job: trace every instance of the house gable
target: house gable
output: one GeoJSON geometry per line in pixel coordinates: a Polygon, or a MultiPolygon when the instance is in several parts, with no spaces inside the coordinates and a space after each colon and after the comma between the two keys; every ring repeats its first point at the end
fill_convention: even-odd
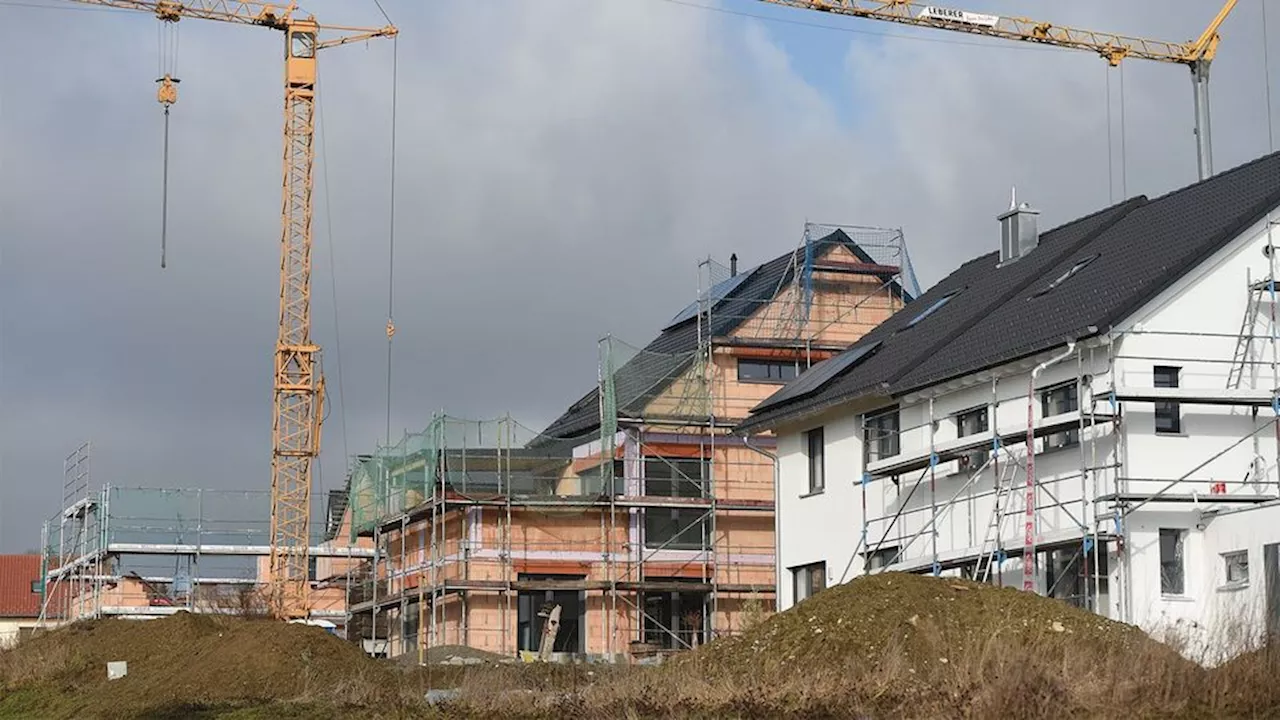
{"type": "MultiPolygon", "coordinates": [[[[795,273],[805,263],[803,249],[789,252],[744,273],[747,277],[714,303],[710,315],[711,328],[701,328],[695,315],[668,326],[660,335],[614,372],[630,386],[618,405],[619,416],[642,417],[688,408],[701,382],[693,365],[700,331],[708,334],[719,344],[734,346],[781,346],[795,358],[802,358],[798,349],[806,346],[803,333],[814,327],[822,330],[821,338],[831,338],[831,348],[817,348],[819,359],[853,341],[833,318],[847,318],[856,308],[859,327],[865,314],[868,328],[874,319],[892,315],[891,303],[901,304],[911,299],[897,281],[884,276],[891,269],[879,265],[844,232],[838,230],[814,243],[814,307],[824,304],[845,308],[843,313],[833,311],[831,319],[818,314],[804,329],[795,320],[803,312],[792,289],[795,273]],[[861,298],[837,301],[836,294],[859,294],[862,287],[874,296],[860,305],[861,298]],[[878,310],[872,308],[882,293],[885,299],[878,310]],[[838,291],[834,283],[837,277],[844,287],[838,291]]],[[[597,389],[591,390],[548,426],[531,446],[585,437],[599,428],[599,399],[597,389]]],[[[734,419],[743,417],[750,408],[745,405],[729,415],[734,419]]]]}

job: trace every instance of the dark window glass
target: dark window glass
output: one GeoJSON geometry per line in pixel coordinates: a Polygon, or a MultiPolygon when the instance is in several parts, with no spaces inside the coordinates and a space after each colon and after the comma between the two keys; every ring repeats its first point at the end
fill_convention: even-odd
{"type": "Polygon", "coordinates": [[[741,359],[738,363],[738,379],[742,381],[765,382],[785,382],[795,379],[798,375],[798,363],[794,361],[769,361],[741,359]]]}
{"type": "MultiPolygon", "coordinates": [[[[1076,383],[1072,381],[1044,390],[1041,395],[1042,417],[1051,417],[1078,410],[1078,389],[1076,383]]],[[[1046,436],[1044,446],[1045,450],[1071,446],[1078,442],[1079,433],[1078,428],[1046,436]]]]}
{"type": "MultiPolygon", "coordinates": [[[[1181,433],[1180,406],[1178,402],[1155,402],[1155,432],[1160,433],[1181,433]]],[[[1154,388],[1179,388],[1179,367],[1154,366],[1154,388]]]]}
{"type": "Polygon", "coordinates": [[[1159,530],[1160,572],[1161,593],[1167,595],[1182,595],[1185,591],[1183,557],[1186,531],[1179,529],[1171,529],[1163,528],[1159,530]]]}
{"type": "Polygon", "coordinates": [[[867,462],[873,462],[899,454],[899,412],[895,410],[867,416],[864,423],[864,452],[867,462]]]}
{"type": "Polygon", "coordinates": [[[824,433],[822,428],[816,428],[806,433],[807,443],[808,473],[808,493],[812,494],[820,492],[825,488],[825,481],[824,433]]]}

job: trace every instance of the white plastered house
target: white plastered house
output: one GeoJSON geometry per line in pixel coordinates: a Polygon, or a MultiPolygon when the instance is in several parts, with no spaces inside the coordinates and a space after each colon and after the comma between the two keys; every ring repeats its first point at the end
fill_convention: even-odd
{"type": "Polygon", "coordinates": [[[1280,154],[1272,154],[1158,198],[1135,198],[1041,233],[1035,211],[1022,204],[992,224],[991,246],[1002,248],[966,263],[845,352],[810,369],[756,408],[738,431],[775,430],[778,436],[778,608],[858,575],[887,569],[968,577],[1049,595],[1184,642],[1187,653],[1212,661],[1280,626],[1280,495],[1276,453],[1280,447],[1276,306],[1269,280],[1276,270],[1274,220],[1280,220],[1280,154]]]}

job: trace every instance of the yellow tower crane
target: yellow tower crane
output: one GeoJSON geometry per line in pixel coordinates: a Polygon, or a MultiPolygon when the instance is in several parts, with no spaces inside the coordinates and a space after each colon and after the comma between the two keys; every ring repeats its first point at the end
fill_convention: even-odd
{"type": "MultiPolygon", "coordinates": [[[[311,283],[313,146],[318,50],[374,38],[396,36],[396,27],[367,28],[321,25],[311,15],[303,16],[295,2],[273,3],[251,0],[70,0],[81,3],[150,12],[165,24],[195,18],[259,26],[281,31],[285,38],[283,168],[280,252],[280,296],[278,336],[275,350],[269,601],[273,615],[280,618],[303,617],[309,613],[309,554],[311,515],[312,465],[319,454],[324,387],[317,361],[320,349],[311,338],[311,283]]],[[[158,100],[166,109],[177,101],[177,79],[167,73],[159,79],[158,100]]]]}
{"type": "Polygon", "coordinates": [[[1094,52],[1115,67],[1128,57],[1189,66],[1192,75],[1195,113],[1195,131],[1199,177],[1203,180],[1213,174],[1209,103],[1209,68],[1220,42],[1219,28],[1236,5],[1238,0],[1228,0],[1198,39],[1183,44],[1074,28],[1025,18],[1005,16],[916,3],[909,0],[760,0],[771,4],[915,26],[947,30],[1094,52]]]}

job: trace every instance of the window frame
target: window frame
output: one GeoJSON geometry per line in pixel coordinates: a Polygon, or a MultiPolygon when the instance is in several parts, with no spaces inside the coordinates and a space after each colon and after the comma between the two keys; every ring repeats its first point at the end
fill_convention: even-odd
{"type": "MultiPolygon", "coordinates": [[[[964,410],[953,415],[957,439],[968,437],[991,431],[990,420],[991,414],[989,405],[984,405],[964,410]],[[976,429],[966,432],[965,427],[966,419],[975,417],[980,415],[981,420],[976,429]]],[[[957,459],[960,471],[980,468],[986,460],[988,455],[988,449],[968,451],[957,459]]]]}
{"type": "Polygon", "coordinates": [[[1224,587],[1230,587],[1232,588],[1248,586],[1250,580],[1248,550],[1237,550],[1222,553],[1221,556],[1223,562],[1224,578],[1224,587]],[[1243,577],[1232,579],[1232,574],[1233,560],[1243,559],[1243,563],[1239,563],[1236,567],[1243,569],[1243,577]]]}
{"type": "Polygon", "coordinates": [[[807,489],[805,496],[821,494],[825,491],[825,435],[823,425],[804,432],[805,448],[804,452],[807,464],[807,489]],[[815,456],[815,443],[817,451],[815,456]]]}
{"type": "Polygon", "coordinates": [[[812,597],[827,588],[827,582],[826,561],[819,561],[789,568],[792,574],[793,596],[793,605],[797,604],[812,597]],[[820,585],[815,584],[815,577],[820,577],[821,581],[820,585]],[[820,574],[815,574],[814,570],[820,570],[820,574]]]}
{"type": "Polygon", "coordinates": [[[863,417],[863,450],[864,464],[880,461],[901,454],[900,438],[901,434],[900,408],[896,407],[865,413],[863,417]],[[882,428],[880,421],[892,417],[892,430],[886,430],[882,428]],[[884,436],[872,439],[870,434],[873,429],[879,432],[888,433],[884,436]],[[874,445],[875,453],[871,452],[874,445]],[[889,452],[885,451],[886,444],[889,452]]]}
{"type": "Polygon", "coordinates": [[[891,546],[880,546],[873,551],[863,553],[864,563],[864,573],[870,574],[876,571],[883,570],[891,565],[895,560],[900,561],[900,548],[896,545],[891,546]]]}
{"type": "MultiPolygon", "coordinates": [[[[1041,419],[1058,416],[1079,410],[1080,406],[1079,401],[1080,389],[1077,380],[1070,380],[1041,388],[1038,392],[1040,397],[1041,419]],[[1051,399],[1058,392],[1066,392],[1068,398],[1063,403],[1068,409],[1050,413],[1051,399]]],[[[1067,448],[1077,445],[1079,441],[1079,428],[1067,430],[1044,436],[1042,452],[1067,448]]]]}
{"type": "MultiPolygon", "coordinates": [[[[1159,401],[1154,403],[1153,418],[1153,429],[1156,434],[1163,435],[1183,435],[1183,430],[1179,403],[1175,401],[1159,401]],[[1166,427],[1162,429],[1162,421],[1166,423],[1166,427]]],[[[1153,369],[1153,387],[1160,388],[1179,388],[1181,367],[1155,365],[1153,369]],[[1171,371],[1171,381],[1166,372],[1163,380],[1161,371],[1171,371]]]]}
{"type": "Polygon", "coordinates": [[[1159,570],[1160,578],[1160,592],[1163,597],[1186,597],[1186,567],[1185,562],[1188,531],[1184,528],[1162,528],[1158,528],[1158,545],[1160,566],[1159,570]],[[1166,549],[1165,538],[1173,536],[1173,546],[1172,550],[1174,557],[1166,560],[1166,549]]]}
{"type": "MultiPolygon", "coordinates": [[[[704,457],[670,457],[654,454],[646,454],[641,457],[642,473],[642,492],[645,497],[707,498],[711,489],[712,461],[704,457]]],[[[689,507],[648,507],[640,509],[644,528],[644,547],[650,549],[695,550],[706,546],[708,526],[705,507],[694,504],[689,507]]]]}
{"type": "Polygon", "coordinates": [[[798,360],[771,360],[755,358],[740,358],[737,360],[736,377],[738,382],[745,383],[778,384],[785,384],[797,378],[801,372],[798,360]],[[744,365],[765,368],[765,377],[744,377],[743,371],[744,365]],[[779,372],[775,378],[773,373],[775,369],[779,372]],[[787,376],[788,371],[792,374],[787,376]]]}

